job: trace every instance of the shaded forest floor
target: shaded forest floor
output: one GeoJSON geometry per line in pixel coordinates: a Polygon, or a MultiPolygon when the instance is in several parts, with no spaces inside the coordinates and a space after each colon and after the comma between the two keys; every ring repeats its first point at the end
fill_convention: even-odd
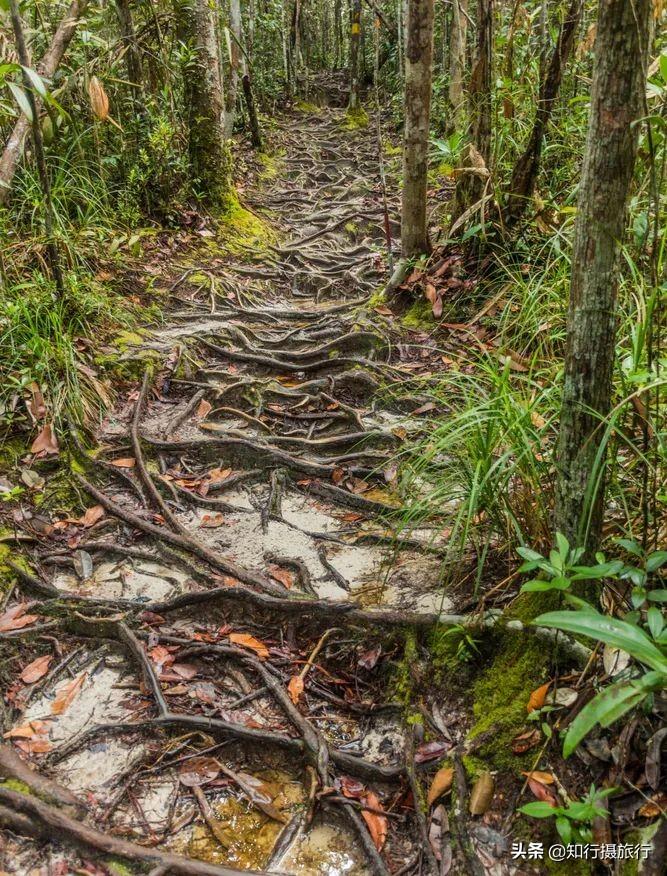
{"type": "Polygon", "coordinates": [[[1,615],[5,738],[0,765],[17,779],[0,788],[0,823],[37,836],[33,842],[4,833],[1,868],[10,873],[139,872],[219,873],[230,867],[262,872],[304,874],[546,872],[546,863],[509,860],[511,841],[548,838],[549,825],[517,819],[514,808],[526,793],[527,771],[538,769],[576,796],[591,782],[578,765],[549,754],[529,713],[531,697],[544,697],[556,656],[564,705],[584,648],[558,652],[522,628],[526,606],[512,609],[513,628],[500,628],[489,615],[471,632],[465,614],[479,603],[465,587],[446,593],[441,584],[446,535],[436,523],[399,533],[398,467],[403,449],[423,433],[423,414],[433,409],[429,394],[403,390],[406,376],[434,371],[444,352],[422,329],[409,331],[376,294],[386,276],[382,199],[373,129],[352,130],[342,110],[287,116],[279,126],[285,153],[243,192],[244,207],[233,205],[221,231],[201,220],[198,246],[157,251],[151,269],[170,290],[166,325],[124,337],[123,348],[101,351],[115,362],[119,401],[94,437],[72,428],[59,457],[47,434],[30,463],[61,491],[39,508],[18,501],[8,524],[26,545],[26,556],[5,548],[2,560],[15,585],[5,592],[1,615]],[[17,761],[17,752],[48,782],[41,786],[17,761]]]}

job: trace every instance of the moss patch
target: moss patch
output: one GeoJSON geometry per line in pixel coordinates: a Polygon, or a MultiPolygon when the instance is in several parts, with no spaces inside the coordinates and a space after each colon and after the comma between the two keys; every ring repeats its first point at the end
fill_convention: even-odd
{"type": "Polygon", "coordinates": [[[476,679],[473,689],[473,714],[476,722],[469,732],[469,740],[483,737],[475,751],[476,756],[497,768],[515,771],[525,768],[525,763],[535,754],[515,755],[512,750],[512,739],[526,728],[527,714],[527,705],[531,692],[545,682],[551,655],[535,637],[528,637],[522,632],[500,631],[492,637],[492,662],[476,679]]]}
{"type": "Polygon", "coordinates": [[[432,328],[434,322],[430,303],[421,297],[415,301],[403,315],[401,321],[404,327],[413,329],[432,328]]]}
{"type": "Polygon", "coordinates": [[[343,128],[346,130],[354,130],[363,129],[367,127],[369,123],[369,119],[365,110],[361,107],[355,108],[348,108],[346,112],[345,119],[343,123],[343,128]]]}
{"type": "Polygon", "coordinates": [[[303,113],[316,114],[321,114],[321,108],[311,102],[306,101],[298,99],[294,103],[294,109],[299,112],[303,113]]]}
{"type": "Polygon", "coordinates": [[[258,160],[262,166],[262,169],[259,174],[259,178],[264,181],[268,181],[274,179],[279,175],[281,166],[279,159],[272,155],[264,152],[261,152],[256,155],[258,160]]]}
{"type": "Polygon", "coordinates": [[[213,243],[221,247],[226,253],[235,253],[249,249],[263,249],[267,243],[275,241],[276,233],[265,220],[243,207],[234,192],[227,200],[225,207],[216,217],[218,221],[218,229],[217,240],[213,243]]]}

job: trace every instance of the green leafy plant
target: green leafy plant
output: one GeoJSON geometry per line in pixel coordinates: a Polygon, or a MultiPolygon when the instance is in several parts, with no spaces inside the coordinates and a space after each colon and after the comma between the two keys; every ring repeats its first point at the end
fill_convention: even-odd
{"type": "Polygon", "coordinates": [[[564,844],[590,842],[592,838],[592,826],[595,818],[606,813],[606,809],[601,801],[608,797],[615,792],[615,788],[598,789],[593,784],[583,801],[569,801],[563,806],[554,806],[548,802],[540,801],[531,802],[521,807],[518,811],[537,819],[555,818],[555,825],[559,835],[564,844]]]}
{"type": "Polygon", "coordinates": [[[516,550],[525,561],[518,571],[523,572],[539,570],[547,575],[547,579],[535,578],[523,584],[521,592],[537,592],[553,590],[569,590],[575,581],[579,581],[608,578],[617,574],[623,569],[623,562],[616,560],[608,563],[602,553],[596,554],[597,563],[593,565],[579,565],[579,561],[585,552],[583,548],[571,549],[567,539],[560,533],[556,533],[556,548],[552,549],[548,558],[529,548],[521,547],[516,550]]]}

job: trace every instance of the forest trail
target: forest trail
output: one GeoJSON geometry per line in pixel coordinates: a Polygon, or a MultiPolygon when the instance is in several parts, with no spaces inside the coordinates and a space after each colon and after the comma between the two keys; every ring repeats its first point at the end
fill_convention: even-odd
{"type": "MultiPolygon", "coordinates": [[[[290,116],[284,123],[284,173],[245,195],[254,210],[269,208],[281,238],[249,262],[218,259],[190,267],[174,290],[178,310],[149,343],[165,362],[178,342],[198,351],[196,369],[190,352],[185,375],[163,367],[107,419],[98,438],[104,450],[74,476],[91,498],[90,518],[72,534],[65,522],[36,560],[41,578],[21,573],[22,587],[43,602],[30,609],[58,639],[59,657],[18,703],[13,735],[38,769],[85,801],[84,844],[100,850],[101,835],[130,837],[145,847],[146,861],[154,848],[210,862],[208,869],[172,862],[170,872],[226,873],[225,867],[292,874],[395,873],[422,856],[428,874],[433,852],[409,800],[415,739],[398,706],[384,702],[404,620],[427,624],[448,608],[439,585],[438,542],[428,530],[397,542],[393,526],[392,458],[419,419],[409,416],[421,402],[392,395],[391,383],[401,381],[388,321],[367,303],[383,277],[383,210],[373,132],[344,131],[342,111],[290,116]]],[[[37,847],[16,841],[17,873],[36,860],[71,860],[71,827],[59,830],[65,844],[37,847]]],[[[452,747],[455,735],[439,715],[432,728],[438,735],[424,761],[452,747]]]]}

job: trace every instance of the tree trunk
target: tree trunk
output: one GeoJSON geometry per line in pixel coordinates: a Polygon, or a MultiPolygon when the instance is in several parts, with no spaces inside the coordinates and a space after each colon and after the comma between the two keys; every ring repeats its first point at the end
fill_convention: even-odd
{"type": "Polygon", "coordinates": [[[504,219],[507,225],[515,224],[523,216],[534,190],[539,170],[544,137],[560,88],[564,67],[573,49],[575,37],[581,18],[583,7],[583,0],[572,0],[560,30],[559,36],[545,76],[540,85],[537,109],[533,127],[525,150],[516,163],[512,174],[504,219]]]}
{"type": "Polygon", "coordinates": [[[235,110],[237,99],[240,62],[240,47],[242,36],[241,13],[241,0],[230,0],[229,30],[231,35],[230,42],[230,60],[229,77],[225,97],[224,130],[225,139],[232,137],[235,115],[235,110]]]}
{"type": "Polygon", "coordinates": [[[618,254],[625,230],[627,201],[636,159],[638,128],[634,123],[644,115],[644,95],[651,0],[600,0],[588,135],[580,185],[574,239],[562,408],[556,456],[557,476],[555,527],[574,545],[587,547],[589,555],[597,548],[601,534],[604,491],[604,465],[595,465],[603,434],[603,420],[610,410],[616,337],[616,306],[618,279],[618,254]]]}
{"type": "Polygon", "coordinates": [[[261,150],[263,145],[261,134],[252,87],[251,78],[247,69],[243,70],[242,83],[245,101],[248,114],[250,135],[252,144],[255,149],[261,150]]]}
{"type": "Polygon", "coordinates": [[[351,0],[350,49],[350,67],[349,65],[350,79],[349,109],[354,110],[358,109],[360,104],[359,97],[359,82],[360,76],[359,53],[361,30],[361,0],[351,0]]]}
{"type": "Polygon", "coordinates": [[[121,36],[124,44],[124,55],[128,81],[133,84],[132,97],[134,101],[138,98],[143,77],[141,55],[137,41],[129,0],[116,0],[116,5],[120,27],[121,36]]]}
{"type": "MultiPolygon", "coordinates": [[[[472,73],[470,87],[472,119],[472,141],[488,169],[491,159],[492,72],[493,22],[493,0],[478,0],[477,29],[478,35],[476,64],[472,73]]],[[[481,197],[481,184],[479,193],[481,197]]]]}
{"type": "Polygon", "coordinates": [[[223,96],[218,51],[216,12],[208,0],[192,0],[185,6],[176,1],[176,7],[183,18],[183,28],[195,53],[197,69],[185,73],[186,106],[189,112],[189,152],[196,187],[203,203],[213,207],[223,205],[231,190],[231,159],[225,143],[223,121],[223,96]]]}
{"type": "Polygon", "coordinates": [[[449,100],[452,110],[451,124],[446,127],[456,130],[460,128],[461,124],[465,101],[463,79],[465,67],[467,34],[467,12],[468,0],[452,0],[452,12],[450,44],[450,65],[449,100]]]}
{"type": "Polygon", "coordinates": [[[426,222],[427,175],[432,69],[434,8],[434,0],[409,0],[406,40],[405,120],[401,228],[402,258],[409,258],[430,251],[426,222]]]}
{"type": "MultiPolygon", "coordinates": [[[[65,17],[61,22],[58,27],[49,48],[37,67],[37,71],[43,76],[48,79],[52,78],[59,66],[76,29],[80,17],[83,13],[87,4],[87,0],[73,0],[65,17]]],[[[30,129],[30,121],[22,114],[16,123],[8,140],[0,161],[0,207],[5,206],[8,202],[15,173],[22,155],[27,134],[30,129]]]]}

